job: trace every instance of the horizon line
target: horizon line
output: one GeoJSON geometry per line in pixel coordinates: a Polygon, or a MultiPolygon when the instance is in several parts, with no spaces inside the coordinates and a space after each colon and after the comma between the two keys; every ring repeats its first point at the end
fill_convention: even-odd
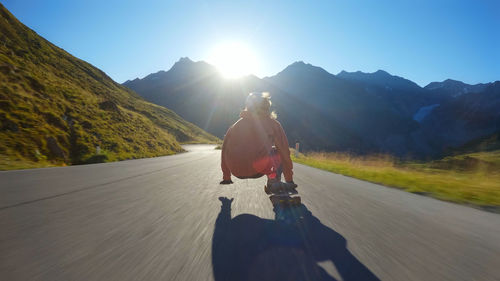
{"type": "MultiPolygon", "coordinates": [[[[367,72],[359,70],[353,71],[348,71],[344,69],[335,74],[329,71],[323,67],[306,62],[302,60],[297,60],[285,66],[283,69],[272,75],[261,76],[251,73],[232,79],[240,79],[244,77],[253,76],[257,77],[258,79],[262,79],[269,78],[275,76],[284,70],[288,67],[296,63],[303,63],[303,64],[321,68],[329,74],[336,76],[343,72],[350,73],[355,73],[359,72],[365,74],[373,74],[379,71],[382,71],[394,77],[398,77],[409,81],[416,84],[421,88],[424,88],[432,83],[442,83],[449,80],[460,82],[472,86],[482,84],[487,84],[496,82],[500,81],[500,79],[492,81],[483,82],[475,83],[471,83],[465,82],[461,80],[451,78],[447,78],[441,81],[436,80],[429,82],[423,86],[417,82],[414,81],[403,76],[397,75],[385,70],[380,68],[375,71],[371,72],[367,72]]],[[[217,69],[217,67],[203,59],[195,61],[188,56],[181,56],[178,60],[173,63],[171,67],[167,70],[161,69],[155,72],[152,72],[143,76],[142,77],[138,76],[132,79],[128,79],[122,82],[114,81],[122,85],[127,82],[137,80],[137,79],[141,80],[153,74],[161,72],[167,72],[171,70],[174,65],[186,59],[194,63],[205,63],[217,69]]]]}

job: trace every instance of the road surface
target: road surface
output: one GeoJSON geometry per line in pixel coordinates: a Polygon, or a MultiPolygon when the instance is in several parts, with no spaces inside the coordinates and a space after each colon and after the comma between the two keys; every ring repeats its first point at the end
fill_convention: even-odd
{"type": "Polygon", "coordinates": [[[189,152],[171,156],[92,165],[0,172],[0,280],[273,280],[500,280],[500,215],[436,200],[296,164],[295,177],[303,203],[285,222],[277,222],[271,203],[263,190],[265,179],[237,180],[231,185],[220,185],[220,151],[206,145],[187,146],[189,152]]]}

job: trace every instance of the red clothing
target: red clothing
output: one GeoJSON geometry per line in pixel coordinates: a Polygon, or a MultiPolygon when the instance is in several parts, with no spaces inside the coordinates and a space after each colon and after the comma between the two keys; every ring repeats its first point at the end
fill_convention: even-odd
{"type": "Polygon", "coordinates": [[[224,138],[221,156],[221,165],[224,180],[231,180],[231,174],[239,178],[251,178],[260,175],[269,174],[274,160],[270,157],[273,145],[277,148],[278,154],[283,166],[283,173],[286,181],[289,182],[293,181],[293,165],[290,156],[290,152],[287,138],[281,124],[277,121],[269,117],[258,117],[247,111],[243,111],[240,115],[241,118],[229,128],[224,138]]]}

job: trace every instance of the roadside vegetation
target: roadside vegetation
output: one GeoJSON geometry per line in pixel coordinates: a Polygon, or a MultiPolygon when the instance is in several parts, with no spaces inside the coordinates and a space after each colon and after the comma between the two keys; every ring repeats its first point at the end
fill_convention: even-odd
{"type": "Polygon", "coordinates": [[[493,151],[470,153],[451,156],[436,161],[424,162],[403,162],[386,155],[375,155],[362,157],[341,153],[311,153],[301,154],[297,157],[292,154],[293,161],[299,163],[336,173],[400,189],[410,192],[429,196],[439,199],[478,207],[500,213],[500,150],[493,151]]]}
{"type": "Polygon", "coordinates": [[[21,23],[0,4],[0,170],[82,164],[167,155],[182,151],[181,143],[216,143],[218,139],[183,119],[169,109],[147,102],[135,93],[115,82],[100,70],[68,53],[47,41],[21,23]]]}

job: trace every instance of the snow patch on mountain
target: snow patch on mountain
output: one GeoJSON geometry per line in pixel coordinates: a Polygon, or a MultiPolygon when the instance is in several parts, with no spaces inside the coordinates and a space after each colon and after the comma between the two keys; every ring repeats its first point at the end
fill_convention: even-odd
{"type": "Polygon", "coordinates": [[[433,104],[431,105],[422,107],[414,114],[413,119],[414,120],[420,123],[422,122],[425,117],[431,113],[433,109],[439,106],[441,104],[433,104]]]}

